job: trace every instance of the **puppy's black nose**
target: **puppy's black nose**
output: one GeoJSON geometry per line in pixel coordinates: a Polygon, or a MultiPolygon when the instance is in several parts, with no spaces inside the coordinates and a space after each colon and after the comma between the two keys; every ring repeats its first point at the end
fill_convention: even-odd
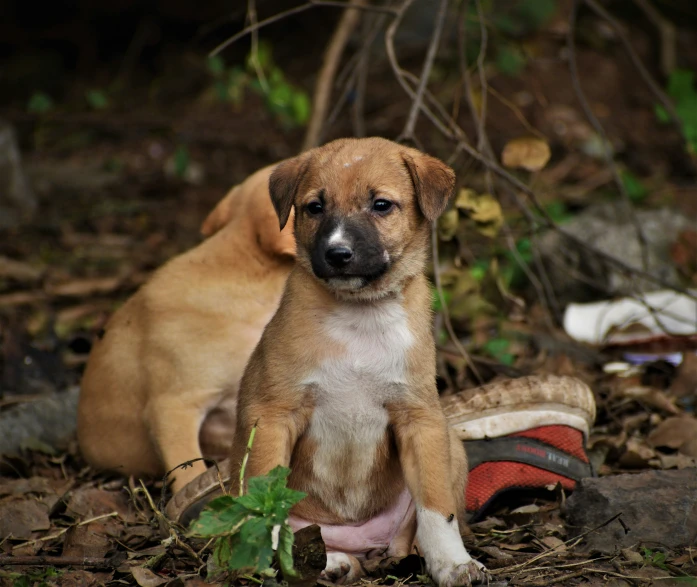
{"type": "Polygon", "coordinates": [[[336,246],[328,249],[325,254],[325,259],[329,265],[335,268],[340,268],[349,263],[353,256],[353,252],[350,248],[343,246],[336,246]]]}

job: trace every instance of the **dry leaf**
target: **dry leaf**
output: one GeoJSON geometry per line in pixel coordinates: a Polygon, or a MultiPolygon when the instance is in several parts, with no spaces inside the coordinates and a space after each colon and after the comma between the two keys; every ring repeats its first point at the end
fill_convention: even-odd
{"type": "Polygon", "coordinates": [[[660,468],[665,469],[682,469],[697,466],[697,461],[696,459],[686,455],[678,453],[670,455],[665,455],[659,452],[658,454],[660,468]]]}
{"type": "Polygon", "coordinates": [[[456,234],[459,222],[459,215],[457,209],[451,209],[444,213],[438,220],[438,235],[440,240],[446,242],[452,240],[456,234]]]}
{"type": "Polygon", "coordinates": [[[503,216],[500,204],[496,198],[490,194],[478,194],[472,190],[463,188],[460,191],[455,201],[455,208],[464,212],[475,222],[478,231],[482,234],[492,238],[497,235],[503,223],[503,216]]]}
{"type": "Polygon", "coordinates": [[[679,414],[680,410],[675,405],[673,401],[662,391],[654,388],[643,386],[630,386],[621,390],[620,393],[623,397],[639,400],[652,407],[662,410],[671,414],[679,414]]]}
{"type": "Polygon", "coordinates": [[[0,278],[8,278],[23,283],[32,283],[38,281],[41,277],[44,271],[26,263],[22,262],[0,255],[0,278]]]}
{"type": "Polygon", "coordinates": [[[155,574],[150,570],[143,567],[131,567],[131,572],[138,585],[141,587],[157,587],[167,582],[168,580],[155,574]]]}
{"type": "Polygon", "coordinates": [[[667,419],[649,434],[648,441],[653,447],[666,447],[674,449],[678,449],[685,443],[693,438],[697,437],[697,419],[690,417],[673,417],[667,419]]]}
{"type": "Polygon", "coordinates": [[[551,152],[549,146],[546,141],[538,138],[528,137],[524,137],[510,140],[505,146],[502,153],[502,161],[504,166],[510,168],[521,168],[530,171],[538,171],[545,167],[551,156],[551,152]]]}
{"type": "Polygon", "coordinates": [[[646,468],[650,460],[654,458],[656,454],[654,450],[641,441],[630,437],[626,444],[626,449],[624,453],[620,458],[618,463],[621,467],[632,468],[646,468]]]}
{"type": "Polygon", "coordinates": [[[557,537],[553,536],[546,536],[541,538],[541,542],[549,548],[558,552],[566,551],[566,546],[564,542],[557,537]]]}
{"type": "Polygon", "coordinates": [[[683,360],[678,368],[670,389],[671,394],[680,397],[684,397],[692,395],[697,395],[697,354],[689,353],[683,353],[683,360]]]}

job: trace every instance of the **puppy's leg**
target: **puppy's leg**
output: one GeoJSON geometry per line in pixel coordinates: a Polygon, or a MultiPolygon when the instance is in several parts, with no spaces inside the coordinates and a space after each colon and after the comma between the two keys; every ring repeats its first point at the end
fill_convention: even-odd
{"type": "MultiPolygon", "coordinates": [[[[464,452],[453,452],[450,444],[451,440],[442,411],[436,406],[422,404],[417,406],[400,406],[391,411],[394,430],[405,480],[416,505],[417,529],[416,538],[430,574],[439,587],[469,586],[472,582],[485,579],[480,567],[468,554],[461,539],[458,521],[463,516],[462,507],[464,499],[455,497],[452,460],[455,455],[463,465],[464,452]]],[[[464,490],[464,479],[460,478],[457,484],[464,490]]]]}
{"type": "Polygon", "coordinates": [[[198,461],[187,467],[174,469],[186,461],[202,457],[199,442],[199,430],[203,415],[202,410],[198,409],[187,401],[182,401],[182,394],[172,394],[169,398],[165,397],[148,403],[144,415],[145,420],[153,442],[160,454],[166,472],[174,470],[173,474],[172,489],[175,493],[180,490],[188,483],[198,476],[206,471],[206,464],[202,461],[198,461]]]}

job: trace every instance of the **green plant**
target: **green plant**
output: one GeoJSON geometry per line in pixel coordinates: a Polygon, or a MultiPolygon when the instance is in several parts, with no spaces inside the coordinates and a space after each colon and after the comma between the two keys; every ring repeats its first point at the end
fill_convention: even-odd
{"type": "Polygon", "coordinates": [[[27,107],[28,112],[35,114],[44,114],[50,111],[54,108],[54,103],[52,99],[48,94],[41,92],[35,92],[30,98],[27,107]]]}
{"type": "Polygon", "coordinates": [[[628,197],[633,202],[638,203],[644,200],[648,194],[648,191],[639,178],[638,178],[631,172],[627,170],[623,170],[620,174],[622,182],[628,197]]]}
{"type": "Polygon", "coordinates": [[[211,501],[203,511],[190,532],[196,536],[217,538],[213,553],[215,565],[223,569],[261,573],[267,573],[275,557],[286,579],[296,577],[293,567],[292,549],[294,535],[287,521],[289,509],[307,495],[287,487],[288,468],[278,466],[265,476],[249,478],[247,493],[236,497],[225,495],[211,501]]]}
{"type": "Polygon", "coordinates": [[[219,55],[208,59],[208,70],[214,81],[215,94],[219,100],[232,103],[239,106],[243,102],[245,91],[248,89],[263,97],[267,109],[285,126],[290,128],[303,125],[308,121],[310,113],[310,100],[308,94],[287,81],[281,69],[274,63],[271,48],[268,43],[259,42],[256,51],[250,52],[246,59],[245,67],[238,66],[228,67],[219,55]]]}
{"type": "Polygon", "coordinates": [[[510,366],[515,362],[515,356],[509,351],[510,341],[507,339],[498,337],[489,340],[482,346],[482,350],[487,354],[501,363],[510,366]]]}
{"type": "Polygon", "coordinates": [[[173,160],[175,173],[178,178],[184,178],[189,167],[190,163],[190,155],[186,145],[180,144],[175,151],[173,160]]]}
{"type": "MultiPolygon", "coordinates": [[[[679,69],[672,72],[669,77],[667,91],[670,97],[674,100],[676,113],[680,120],[683,134],[686,140],[687,151],[692,155],[697,155],[697,90],[695,86],[695,72],[679,69]]],[[[657,117],[660,121],[666,123],[670,121],[669,113],[659,104],[656,108],[657,117]]]]}
{"type": "Polygon", "coordinates": [[[8,579],[12,583],[6,583],[16,587],[48,587],[57,583],[51,580],[60,577],[62,572],[53,567],[46,567],[48,568],[37,570],[31,570],[22,573],[12,572],[6,573],[0,570],[0,579],[8,579]]]}
{"type": "Polygon", "coordinates": [[[109,100],[105,92],[101,90],[97,89],[93,89],[85,92],[85,98],[90,107],[94,110],[103,110],[109,107],[109,100]]]}

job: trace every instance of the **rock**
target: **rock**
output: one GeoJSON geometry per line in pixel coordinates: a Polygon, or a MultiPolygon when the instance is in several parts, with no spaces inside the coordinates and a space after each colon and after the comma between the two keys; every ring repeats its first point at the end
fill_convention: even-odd
{"type": "Polygon", "coordinates": [[[13,128],[6,121],[0,120],[0,229],[15,228],[32,217],[37,207],[37,202],[22,169],[20,153],[13,128]]]}
{"type": "Polygon", "coordinates": [[[28,403],[17,405],[0,413],[0,455],[18,455],[24,448],[59,447],[71,438],[75,432],[76,428],[79,388],[75,387],[66,391],[45,396],[28,403]]]}
{"type": "Polygon", "coordinates": [[[620,550],[643,542],[662,545],[671,548],[697,545],[697,468],[687,468],[682,470],[650,471],[634,475],[619,475],[597,478],[587,478],[580,481],[576,489],[566,503],[564,513],[571,529],[577,536],[599,526],[617,514],[621,514],[621,521],[615,520],[586,536],[584,540],[589,549],[607,553],[614,553],[620,550]]]}
{"type": "MultiPolygon", "coordinates": [[[[639,291],[650,291],[661,289],[660,285],[647,279],[625,274],[589,250],[572,242],[556,231],[549,231],[538,240],[539,250],[551,284],[562,307],[571,302],[587,302],[617,295],[634,295],[639,291]]],[[[643,265],[641,248],[634,225],[621,208],[608,204],[592,206],[562,227],[564,231],[599,250],[618,259],[626,265],[641,270],[643,265]]],[[[648,272],[671,285],[679,285],[679,274],[671,258],[670,249],[678,233],[684,230],[697,228],[697,223],[674,210],[664,208],[657,210],[637,211],[636,215],[647,242],[648,272]]]]}

